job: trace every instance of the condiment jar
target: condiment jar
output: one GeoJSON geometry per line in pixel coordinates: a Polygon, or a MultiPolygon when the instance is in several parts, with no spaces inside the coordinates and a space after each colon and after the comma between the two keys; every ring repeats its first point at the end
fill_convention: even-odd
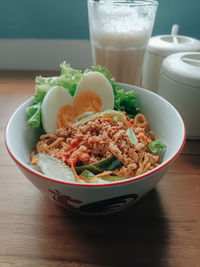
{"type": "Polygon", "coordinates": [[[178,110],[182,117],[185,123],[186,129],[186,134],[188,139],[200,139],[200,53],[196,52],[187,52],[182,53],[177,53],[169,56],[164,60],[161,68],[160,75],[158,90],[158,94],[166,99],[178,110]]]}
{"type": "Polygon", "coordinates": [[[142,87],[149,89],[155,92],[157,92],[159,78],[160,74],[160,70],[163,60],[168,56],[175,53],[182,52],[189,52],[191,51],[196,52],[200,51],[200,41],[196,39],[189,37],[185,36],[177,35],[178,31],[178,25],[173,25],[171,35],[164,35],[152,37],[149,42],[147,48],[144,63],[142,83],[142,87]]]}

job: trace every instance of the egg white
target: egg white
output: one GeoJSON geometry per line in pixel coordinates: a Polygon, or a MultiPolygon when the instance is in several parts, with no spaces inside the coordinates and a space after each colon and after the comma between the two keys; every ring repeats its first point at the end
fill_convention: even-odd
{"type": "Polygon", "coordinates": [[[97,94],[100,98],[102,102],[102,108],[101,112],[107,109],[114,109],[114,96],[113,89],[109,81],[102,73],[98,72],[87,72],[89,73],[85,73],[78,83],[77,86],[75,93],[74,98],[80,93],[88,91],[91,91],[97,94]]]}
{"type": "Polygon", "coordinates": [[[73,105],[73,99],[68,90],[60,86],[54,86],[48,91],[43,100],[42,105],[42,121],[43,127],[46,133],[54,133],[57,128],[57,116],[59,111],[63,106],[68,105],[73,105]]]}

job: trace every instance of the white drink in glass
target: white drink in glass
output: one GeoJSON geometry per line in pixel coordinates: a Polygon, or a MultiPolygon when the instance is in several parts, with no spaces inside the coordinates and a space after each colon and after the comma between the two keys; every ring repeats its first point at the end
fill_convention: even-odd
{"type": "Polygon", "coordinates": [[[123,82],[131,84],[140,85],[145,51],[146,47],[151,35],[156,9],[154,5],[153,6],[133,5],[134,1],[122,2],[124,1],[102,1],[98,2],[94,0],[88,0],[88,5],[90,28],[90,39],[92,47],[93,59],[95,64],[103,66],[108,69],[118,82],[123,82]]]}

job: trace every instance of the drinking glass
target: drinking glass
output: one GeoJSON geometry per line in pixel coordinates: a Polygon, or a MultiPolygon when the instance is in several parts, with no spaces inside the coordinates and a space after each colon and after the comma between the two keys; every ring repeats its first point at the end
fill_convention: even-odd
{"type": "Polygon", "coordinates": [[[96,65],[100,65],[106,67],[115,78],[117,82],[122,82],[140,86],[145,51],[147,44],[151,36],[155,18],[158,2],[153,0],[148,0],[144,1],[140,0],[136,1],[124,0],[119,1],[115,0],[88,0],[88,12],[89,20],[90,40],[92,48],[93,63],[96,65]]]}

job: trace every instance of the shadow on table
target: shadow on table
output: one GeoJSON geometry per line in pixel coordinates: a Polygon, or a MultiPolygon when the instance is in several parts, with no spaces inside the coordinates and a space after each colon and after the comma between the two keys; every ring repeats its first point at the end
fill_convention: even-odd
{"type": "MultiPolygon", "coordinates": [[[[58,206],[50,210],[54,215],[48,216],[48,224],[41,222],[40,237],[48,243],[41,244],[42,255],[55,254],[51,256],[57,258],[64,260],[69,260],[94,264],[121,266],[125,265],[132,266],[160,266],[166,255],[166,249],[169,237],[168,228],[168,223],[163,211],[161,201],[155,189],[136,204],[119,213],[103,216],[89,216],[77,215],[69,212],[58,206]],[[44,227],[49,224],[48,228],[44,227]]],[[[46,209],[53,204],[49,201],[42,201],[40,209],[46,209]]]]}

